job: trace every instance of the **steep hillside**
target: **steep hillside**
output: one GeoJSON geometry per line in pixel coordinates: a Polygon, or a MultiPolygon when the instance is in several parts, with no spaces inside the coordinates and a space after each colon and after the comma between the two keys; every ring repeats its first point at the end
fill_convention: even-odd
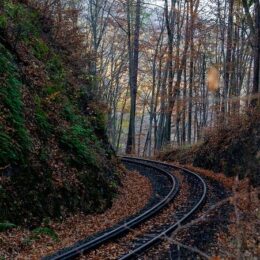
{"type": "Polygon", "coordinates": [[[260,186],[260,180],[259,170],[260,166],[260,117],[259,108],[256,108],[251,111],[247,111],[245,114],[239,115],[233,115],[229,119],[229,124],[222,123],[214,128],[206,131],[204,136],[204,140],[200,143],[191,147],[187,147],[165,151],[159,155],[159,159],[170,161],[177,161],[182,164],[193,164],[194,166],[212,170],[216,172],[222,172],[229,176],[237,176],[241,178],[249,177],[253,185],[260,186]]]}
{"type": "MultiPolygon", "coordinates": [[[[109,206],[119,181],[116,171],[117,164],[114,154],[107,141],[105,133],[105,118],[90,93],[91,83],[86,69],[87,56],[79,55],[80,38],[77,45],[66,45],[70,40],[71,31],[65,31],[61,33],[66,40],[62,46],[61,38],[55,37],[52,29],[53,21],[19,1],[7,1],[1,1],[0,8],[0,155],[0,223],[8,221],[13,223],[34,226],[40,223],[44,218],[53,217],[61,218],[72,212],[82,211],[86,212],[102,210],[109,206]]],[[[80,36],[79,32],[74,32],[74,36],[80,36]]]]}

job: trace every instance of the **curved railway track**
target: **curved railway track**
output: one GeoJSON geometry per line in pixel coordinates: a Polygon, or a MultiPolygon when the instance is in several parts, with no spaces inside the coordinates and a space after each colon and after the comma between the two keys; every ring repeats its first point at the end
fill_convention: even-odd
{"type": "Polygon", "coordinates": [[[190,192],[191,195],[184,205],[177,210],[170,222],[156,230],[142,236],[129,248],[128,253],[119,257],[119,259],[133,259],[142,254],[149,248],[163,240],[165,236],[169,236],[177,227],[188,221],[191,217],[203,203],[205,199],[207,191],[207,187],[205,182],[199,175],[184,168],[155,161],[142,159],[131,157],[122,157],[122,161],[128,169],[137,170],[142,174],[146,173],[147,176],[156,176],[157,179],[160,176],[168,181],[168,185],[165,189],[167,192],[150,207],[136,216],[113,228],[112,229],[85,242],[84,241],[69,248],[60,251],[50,256],[42,258],[55,260],[62,259],[72,259],[96,248],[117,238],[122,236],[139,225],[156,216],[164,208],[171,203],[179,191],[180,187],[178,179],[170,172],[173,170],[179,170],[187,182],[189,182],[190,192]]]}
{"type": "Polygon", "coordinates": [[[46,260],[49,259],[53,260],[68,259],[72,259],[84,253],[94,249],[103,244],[113,239],[126,233],[131,229],[142,223],[156,214],[164,207],[174,198],[177,193],[179,189],[179,184],[177,178],[172,175],[168,172],[153,165],[140,161],[134,161],[130,158],[122,158],[122,162],[124,163],[126,167],[132,170],[136,170],[140,172],[145,172],[147,176],[152,175],[156,175],[156,179],[161,178],[165,179],[161,182],[165,182],[167,178],[168,185],[163,187],[168,192],[166,192],[162,189],[162,194],[156,194],[156,199],[154,204],[150,207],[140,214],[132,218],[127,220],[123,223],[116,227],[88,241],[84,242],[81,241],[70,248],[66,248],[57,252],[52,255],[47,256],[42,259],[46,260]]]}
{"type": "Polygon", "coordinates": [[[151,234],[151,233],[147,234],[142,238],[141,238],[139,243],[128,253],[124,255],[119,258],[121,260],[132,259],[136,258],[142,254],[148,249],[161,241],[166,237],[170,236],[173,231],[182,224],[186,223],[189,219],[197,210],[202,204],[206,197],[207,190],[207,186],[204,180],[200,176],[195,173],[191,171],[175,165],[172,165],[156,161],[137,158],[132,157],[131,159],[138,162],[140,161],[145,162],[151,165],[159,165],[165,170],[170,171],[173,169],[182,171],[182,175],[186,176],[186,180],[187,180],[192,184],[191,189],[192,198],[181,210],[176,212],[174,218],[175,216],[176,221],[168,225],[164,225],[160,231],[156,230],[156,232],[151,234]]]}

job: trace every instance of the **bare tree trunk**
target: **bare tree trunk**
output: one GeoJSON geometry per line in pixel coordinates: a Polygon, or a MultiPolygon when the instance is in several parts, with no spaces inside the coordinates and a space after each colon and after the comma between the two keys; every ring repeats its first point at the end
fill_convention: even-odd
{"type": "Polygon", "coordinates": [[[252,45],[254,60],[254,67],[253,82],[253,86],[252,93],[253,97],[251,101],[251,105],[254,107],[255,106],[259,103],[259,96],[255,97],[254,96],[258,95],[260,91],[260,61],[260,43],[259,45],[260,39],[260,0],[254,0],[255,10],[255,19],[253,19],[251,15],[249,10],[248,1],[244,0],[242,0],[243,5],[247,18],[248,24],[249,24],[252,36],[251,45],[252,45]]]}
{"type": "Polygon", "coordinates": [[[185,145],[186,141],[186,100],[187,84],[187,79],[186,66],[186,62],[185,60],[184,76],[184,80],[183,97],[183,104],[182,121],[182,145],[185,145]]]}
{"type": "Polygon", "coordinates": [[[126,154],[135,154],[135,125],[136,107],[136,103],[137,87],[138,89],[137,82],[138,75],[139,53],[139,37],[140,33],[141,13],[141,0],[136,0],[136,5],[135,14],[136,12],[135,20],[134,39],[132,44],[131,26],[130,11],[130,0],[128,0],[128,26],[129,58],[129,73],[130,93],[131,99],[130,118],[128,134],[126,150],[126,154]]]}
{"type": "Polygon", "coordinates": [[[173,66],[173,38],[174,34],[175,18],[175,7],[176,1],[174,0],[171,1],[171,9],[169,14],[168,4],[168,0],[165,0],[165,14],[166,24],[168,39],[168,60],[169,64],[168,68],[169,72],[168,75],[168,107],[166,115],[165,130],[165,141],[170,144],[171,138],[171,119],[173,107],[175,102],[175,98],[173,94],[173,81],[174,77],[173,66]]]}
{"type": "Polygon", "coordinates": [[[155,148],[156,151],[160,151],[161,148],[165,139],[165,122],[167,110],[166,103],[166,94],[167,96],[166,88],[166,84],[168,76],[168,68],[169,64],[167,61],[163,72],[163,74],[164,74],[162,79],[160,95],[161,99],[160,100],[160,115],[159,122],[157,128],[157,135],[156,139],[155,148]]]}
{"type": "Polygon", "coordinates": [[[253,57],[250,58],[250,59],[248,71],[247,78],[247,83],[246,92],[247,96],[246,101],[246,107],[249,107],[250,103],[250,99],[249,97],[250,95],[251,75],[253,61],[253,57]]]}
{"type": "Polygon", "coordinates": [[[188,132],[187,130],[188,143],[191,144],[192,128],[192,106],[193,88],[193,69],[194,71],[193,62],[193,55],[191,55],[190,66],[190,71],[189,78],[190,76],[189,84],[188,101],[188,132]]]}
{"type": "MultiPolygon", "coordinates": [[[[253,87],[252,94],[255,95],[259,94],[260,90],[260,2],[259,0],[255,0],[255,23],[256,31],[255,40],[254,63],[254,68],[253,87]]],[[[252,106],[256,106],[260,99],[259,96],[255,98],[254,97],[251,103],[252,106]]]]}
{"type": "Polygon", "coordinates": [[[194,78],[193,80],[194,74],[194,39],[193,41],[194,35],[194,18],[195,20],[194,4],[192,0],[190,3],[190,21],[191,19],[190,26],[189,36],[190,42],[190,71],[189,76],[190,80],[189,81],[188,106],[188,132],[187,130],[188,143],[191,144],[192,128],[192,102],[193,90],[194,78]]]}
{"type": "MultiPolygon", "coordinates": [[[[154,149],[153,153],[155,154],[155,153],[158,149],[158,139],[160,135],[158,132],[158,118],[156,113],[159,101],[160,95],[161,94],[164,83],[164,77],[162,77],[162,73],[167,79],[167,72],[166,70],[166,73],[163,73],[163,68],[162,70],[163,64],[162,66],[162,61],[164,54],[161,54],[160,57],[159,61],[158,76],[157,90],[155,98],[154,115],[154,149]]],[[[160,120],[161,118],[161,114],[159,118],[160,120]]],[[[161,104],[161,109],[162,107],[162,102],[161,104]]],[[[160,49],[161,50],[162,50],[161,46],[160,49]]],[[[167,69],[167,67],[165,68],[167,69]]]]}
{"type": "Polygon", "coordinates": [[[140,126],[139,130],[138,143],[138,156],[140,156],[141,146],[141,141],[143,126],[144,119],[145,109],[145,104],[144,102],[143,107],[141,118],[140,126]]]}
{"type": "Polygon", "coordinates": [[[224,83],[223,100],[222,107],[223,119],[228,110],[228,100],[227,102],[228,95],[230,88],[230,81],[231,75],[233,72],[232,60],[233,40],[233,14],[234,4],[234,0],[230,0],[229,3],[229,11],[228,22],[227,41],[226,55],[225,62],[224,83]]]}
{"type": "Polygon", "coordinates": [[[204,128],[207,124],[207,120],[208,106],[208,92],[206,86],[206,57],[204,53],[203,57],[202,66],[202,99],[202,106],[203,114],[202,125],[204,128]]]}
{"type": "Polygon", "coordinates": [[[123,122],[124,116],[124,112],[127,100],[128,93],[128,89],[127,91],[124,99],[124,101],[121,112],[120,116],[120,120],[119,127],[118,136],[116,150],[118,152],[120,144],[121,137],[122,131],[123,122]]]}
{"type": "Polygon", "coordinates": [[[146,151],[146,149],[148,149],[148,155],[151,156],[152,136],[152,124],[154,119],[156,115],[155,97],[156,79],[156,64],[158,56],[159,51],[160,43],[162,39],[162,35],[164,31],[164,27],[162,26],[159,38],[158,39],[156,47],[155,52],[153,59],[152,72],[152,93],[150,105],[150,109],[149,126],[148,130],[146,143],[144,151],[144,155],[146,151]]]}

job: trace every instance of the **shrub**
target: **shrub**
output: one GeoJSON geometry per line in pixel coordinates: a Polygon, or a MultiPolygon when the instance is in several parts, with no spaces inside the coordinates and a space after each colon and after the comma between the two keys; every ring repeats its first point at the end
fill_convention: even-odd
{"type": "Polygon", "coordinates": [[[46,235],[50,237],[55,241],[58,241],[58,236],[52,228],[46,227],[39,227],[37,228],[36,228],[32,231],[35,236],[36,239],[40,237],[38,236],[45,235],[46,235]]]}
{"type": "Polygon", "coordinates": [[[40,60],[44,60],[46,59],[49,52],[49,49],[45,42],[41,39],[39,38],[35,38],[33,42],[33,53],[36,58],[40,60]]]}
{"type": "Polygon", "coordinates": [[[5,29],[7,26],[8,21],[6,16],[4,15],[0,15],[0,29],[5,29]]]}
{"type": "Polygon", "coordinates": [[[167,150],[159,154],[158,158],[162,160],[175,161],[184,164],[192,164],[195,166],[223,173],[228,176],[238,176],[241,178],[249,177],[254,185],[260,185],[260,178],[259,174],[260,162],[260,114],[258,108],[256,110],[247,112],[248,113],[227,118],[228,124],[223,123],[216,126],[215,128],[207,129],[204,138],[201,143],[192,146],[167,150]]]}
{"type": "MultiPolygon", "coordinates": [[[[96,163],[94,153],[94,149],[91,143],[96,141],[92,131],[90,128],[85,127],[81,124],[75,124],[70,127],[65,131],[63,131],[63,133],[61,137],[61,144],[72,152],[77,154],[77,156],[72,158],[77,164],[89,164],[96,167],[96,163]]],[[[84,120],[83,117],[82,120],[84,120]]]]}
{"type": "Polygon", "coordinates": [[[11,137],[3,130],[3,126],[0,126],[0,141],[1,145],[0,152],[0,165],[5,166],[3,165],[7,165],[10,161],[15,160],[17,159],[17,155],[15,151],[13,149],[13,145],[11,137]]]}
{"type": "Polygon", "coordinates": [[[37,96],[36,95],[35,102],[35,119],[39,130],[42,135],[46,137],[52,132],[52,127],[50,123],[49,122],[48,117],[46,113],[43,109],[41,105],[41,101],[39,97],[37,96]]]}
{"type": "Polygon", "coordinates": [[[190,145],[186,145],[182,147],[170,148],[170,147],[165,150],[164,151],[159,153],[158,158],[158,159],[163,160],[172,161],[176,161],[182,164],[192,164],[194,159],[194,156],[198,150],[200,146],[200,144],[196,144],[191,146],[190,145]]]}
{"type": "Polygon", "coordinates": [[[260,177],[258,171],[260,167],[260,162],[258,157],[257,157],[260,150],[260,117],[258,112],[255,111],[241,116],[231,118],[228,125],[223,124],[214,129],[210,129],[205,136],[205,139],[203,143],[195,154],[195,157],[193,162],[194,166],[204,167],[218,172],[222,171],[228,176],[233,176],[238,175],[240,178],[249,177],[255,185],[260,185],[260,177]]]}
{"type": "Polygon", "coordinates": [[[61,58],[57,55],[53,54],[51,58],[48,61],[46,65],[46,67],[49,73],[50,77],[50,78],[54,84],[58,85],[62,83],[64,83],[63,82],[65,78],[65,72],[62,63],[61,58]]]}
{"type": "Polygon", "coordinates": [[[38,36],[40,35],[38,19],[37,18],[38,14],[35,11],[31,10],[28,12],[25,6],[21,4],[17,3],[15,3],[15,4],[10,1],[4,1],[4,12],[5,12],[8,23],[12,23],[14,25],[13,28],[16,37],[15,42],[22,40],[26,42],[30,42],[30,38],[33,36],[38,36]]]}
{"type": "Polygon", "coordinates": [[[3,222],[5,223],[0,223],[0,232],[7,231],[5,230],[11,229],[16,227],[16,225],[9,222],[3,222]]]}

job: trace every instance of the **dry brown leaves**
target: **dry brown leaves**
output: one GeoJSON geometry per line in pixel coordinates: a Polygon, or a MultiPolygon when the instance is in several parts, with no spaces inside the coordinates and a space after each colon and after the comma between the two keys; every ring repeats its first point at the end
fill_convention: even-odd
{"type": "Polygon", "coordinates": [[[185,165],[185,167],[203,176],[208,177],[221,183],[229,190],[233,191],[233,195],[230,201],[234,208],[234,210],[230,217],[231,224],[228,227],[228,232],[221,232],[217,235],[218,245],[223,253],[221,257],[217,255],[217,259],[239,259],[240,257],[244,259],[256,259],[260,254],[260,231],[259,227],[260,215],[260,201],[259,199],[260,189],[251,187],[248,179],[240,180],[234,177],[228,177],[221,173],[215,173],[211,171],[195,167],[191,165],[185,165]]]}
{"type": "Polygon", "coordinates": [[[78,214],[65,219],[62,223],[56,222],[52,222],[50,225],[53,230],[57,233],[59,239],[58,243],[54,241],[49,237],[42,235],[37,240],[31,239],[32,235],[31,231],[24,229],[14,229],[0,234],[0,256],[4,256],[8,259],[38,259],[43,256],[54,252],[62,248],[67,247],[78,241],[114,225],[120,221],[140,211],[147,203],[151,196],[152,188],[150,181],[145,177],[135,172],[132,172],[125,175],[122,180],[122,186],[120,189],[120,195],[115,199],[111,208],[101,214],[94,214],[90,215],[78,214]]]}
{"type": "Polygon", "coordinates": [[[191,165],[185,165],[184,167],[188,169],[201,175],[202,176],[208,177],[214,180],[219,182],[227,188],[231,190],[234,184],[235,179],[232,177],[228,177],[226,176],[222,173],[216,173],[212,171],[196,167],[195,167],[191,165]]]}
{"type": "Polygon", "coordinates": [[[250,186],[248,181],[243,181],[243,182],[236,180],[234,184],[233,191],[233,196],[231,200],[234,210],[231,215],[230,220],[231,224],[229,225],[227,234],[223,232],[218,235],[218,242],[222,252],[224,252],[224,259],[259,259],[260,253],[260,230],[259,226],[260,220],[260,188],[253,188],[250,186]]]}
{"type": "MultiPolygon", "coordinates": [[[[129,248],[136,238],[144,234],[148,234],[153,230],[160,227],[164,224],[169,222],[170,219],[174,213],[177,207],[179,207],[187,200],[188,192],[188,184],[185,182],[183,182],[183,176],[177,172],[173,174],[175,174],[179,180],[182,186],[180,193],[176,199],[172,201],[168,207],[164,209],[157,215],[147,221],[136,228],[132,230],[125,236],[112,243],[107,244],[102,246],[96,250],[89,253],[89,254],[83,256],[82,255],[80,259],[96,260],[107,259],[107,260],[118,259],[119,256],[124,254],[128,252],[129,248]]],[[[163,244],[159,247],[164,247],[168,245],[163,244]]]]}

